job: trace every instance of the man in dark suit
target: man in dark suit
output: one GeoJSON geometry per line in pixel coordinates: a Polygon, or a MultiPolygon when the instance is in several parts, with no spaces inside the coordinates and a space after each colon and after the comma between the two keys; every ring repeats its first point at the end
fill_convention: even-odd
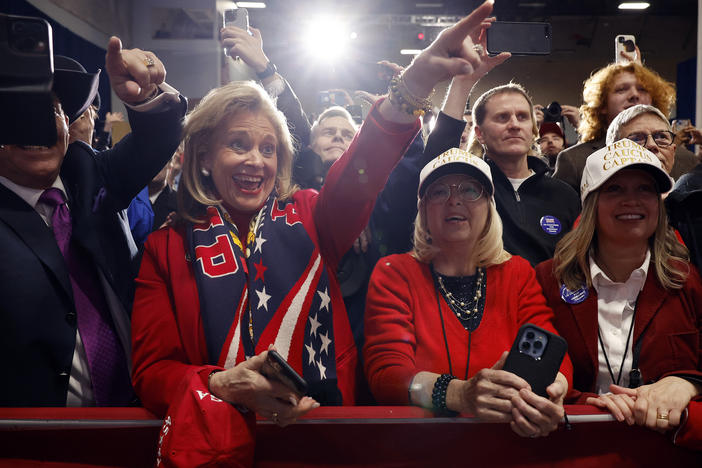
{"type": "Polygon", "coordinates": [[[55,406],[126,405],[134,400],[130,382],[130,334],[129,315],[134,288],[129,233],[123,227],[118,214],[165,163],[178,145],[183,117],[187,106],[185,99],[164,82],[165,68],[153,53],[137,49],[123,50],[118,38],[112,37],[108,45],[105,65],[115,94],[127,104],[132,133],[112,149],[95,155],[89,147],[79,142],[68,144],[68,125],[85,111],[94,98],[97,88],[97,75],[73,70],[56,69],[53,87],[58,140],[52,147],[8,145],[0,147],[0,346],[0,366],[4,371],[0,388],[0,406],[55,406]]]}

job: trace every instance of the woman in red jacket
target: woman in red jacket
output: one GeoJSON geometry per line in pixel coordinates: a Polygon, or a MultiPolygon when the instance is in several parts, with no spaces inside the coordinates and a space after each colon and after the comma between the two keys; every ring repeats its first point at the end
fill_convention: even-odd
{"type": "Polygon", "coordinates": [[[545,436],[556,428],[563,415],[562,402],[568,387],[567,377],[571,373],[570,360],[565,360],[555,381],[547,389],[548,399],[533,393],[524,379],[500,369],[520,326],[528,322],[552,330],[552,312],[546,305],[532,268],[525,259],[510,256],[503,248],[501,220],[496,212],[490,168],[484,161],[460,149],[451,149],[426,165],[420,174],[418,215],[415,223],[414,250],[410,253],[385,257],[379,261],[372,275],[367,298],[364,357],[366,374],[373,395],[380,404],[412,404],[433,409],[439,413],[450,411],[471,413],[485,421],[508,422],[517,434],[530,437],[545,436]]]}
{"type": "Polygon", "coordinates": [[[581,220],[577,227],[560,241],[553,259],[537,266],[537,275],[549,305],[554,309],[556,329],[567,340],[574,367],[574,388],[567,400],[576,403],[589,403],[609,410],[618,420],[663,431],[680,425],[682,411],[702,389],[700,326],[702,322],[702,284],[698,272],[688,261],[687,249],[678,242],[668,223],[661,195],[671,189],[672,181],[655,155],[632,141],[624,138],[594,153],[588,158],[583,176],[581,194],[583,205],[581,220]]]}

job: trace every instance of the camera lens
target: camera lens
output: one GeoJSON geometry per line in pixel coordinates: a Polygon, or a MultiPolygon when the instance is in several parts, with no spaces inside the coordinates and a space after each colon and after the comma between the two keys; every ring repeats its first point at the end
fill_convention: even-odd
{"type": "Polygon", "coordinates": [[[543,343],[539,341],[536,341],[533,345],[536,350],[538,350],[542,349],[543,345],[543,343]]]}
{"type": "Polygon", "coordinates": [[[525,351],[527,351],[529,350],[531,346],[529,342],[524,341],[524,342],[521,343],[521,349],[525,351]]]}
{"type": "Polygon", "coordinates": [[[534,332],[532,331],[528,331],[525,336],[529,340],[533,340],[535,336],[534,332]]]}
{"type": "Polygon", "coordinates": [[[625,38],[620,36],[618,39],[619,44],[620,43],[623,43],[625,40],[625,38]]]}

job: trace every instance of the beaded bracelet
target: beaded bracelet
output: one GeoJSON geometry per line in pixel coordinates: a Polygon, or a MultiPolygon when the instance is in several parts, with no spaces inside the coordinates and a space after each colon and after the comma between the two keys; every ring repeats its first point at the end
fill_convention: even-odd
{"type": "Polygon", "coordinates": [[[407,87],[403,79],[403,74],[392,78],[389,87],[389,93],[388,97],[391,103],[406,113],[417,117],[422,116],[427,112],[431,111],[432,105],[430,98],[420,98],[413,95],[407,87]]]}
{"type": "Polygon", "coordinates": [[[450,374],[442,374],[435,381],[432,392],[432,404],[437,415],[446,416],[456,416],[458,413],[447,408],[446,403],[447,388],[451,380],[456,379],[456,377],[450,374]]]}

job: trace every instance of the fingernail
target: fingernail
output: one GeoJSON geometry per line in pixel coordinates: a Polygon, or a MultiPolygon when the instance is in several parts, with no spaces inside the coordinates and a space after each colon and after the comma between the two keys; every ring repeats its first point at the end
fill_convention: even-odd
{"type": "Polygon", "coordinates": [[[298,402],[298,401],[294,396],[290,396],[289,399],[289,400],[293,406],[297,406],[298,402]]]}
{"type": "Polygon", "coordinates": [[[318,408],[319,406],[320,408],[320,404],[317,402],[315,402],[312,407],[314,409],[318,408]]]}

